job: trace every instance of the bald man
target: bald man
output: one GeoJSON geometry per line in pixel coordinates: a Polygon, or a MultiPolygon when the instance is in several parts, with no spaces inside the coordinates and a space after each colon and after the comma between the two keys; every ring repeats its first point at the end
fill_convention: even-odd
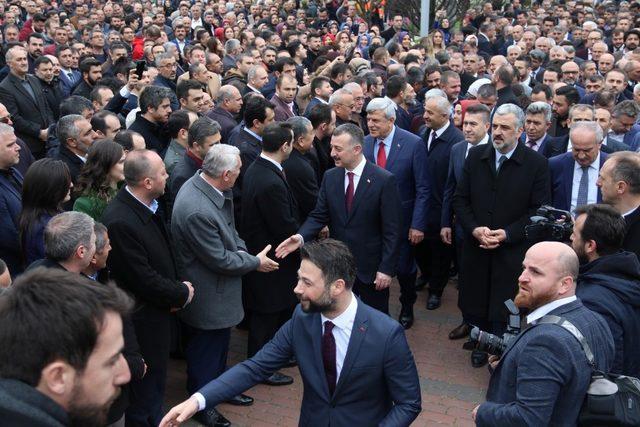
{"type": "Polygon", "coordinates": [[[515,302],[519,309],[529,313],[526,320],[529,327],[521,332],[515,340],[511,342],[500,358],[494,356],[491,363],[494,368],[485,401],[471,412],[477,426],[516,425],[576,425],[580,408],[590,382],[592,369],[578,340],[563,327],[548,323],[546,315],[559,316],[573,324],[584,337],[593,353],[597,369],[608,373],[614,356],[613,338],[606,323],[602,317],[586,308],[575,296],[576,282],[579,266],[578,257],[571,247],[559,242],[542,242],[531,247],[526,253],[521,274],[518,280],[519,291],[515,298],[515,302]]]}

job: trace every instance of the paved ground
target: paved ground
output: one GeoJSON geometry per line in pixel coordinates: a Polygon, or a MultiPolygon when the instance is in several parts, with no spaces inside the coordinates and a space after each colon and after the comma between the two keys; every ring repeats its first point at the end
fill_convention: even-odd
{"type": "MultiPolygon", "coordinates": [[[[422,390],[422,412],[413,426],[447,425],[452,426],[473,426],[470,414],[475,405],[482,402],[489,376],[487,368],[473,369],[470,364],[470,353],[461,349],[462,341],[450,341],[447,337],[448,332],[458,325],[460,318],[456,305],[457,291],[451,283],[445,291],[442,308],[430,312],[425,309],[426,292],[420,292],[415,312],[416,322],[406,334],[416,361],[422,390]]],[[[249,407],[236,407],[224,404],[217,408],[236,426],[297,426],[302,392],[301,380],[297,368],[289,368],[282,371],[294,377],[295,381],[291,386],[273,387],[258,385],[246,393],[255,398],[255,404],[249,407]]],[[[186,398],[185,385],[185,364],[180,361],[172,361],[167,392],[167,405],[172,405],[186,398]]],[[[246,352],[246,333],[235,328],[232,333],[229,365],[242,361],[246,352]]],[[[391,313],[396,319],[400,309],[397,299],[398,284],[393,282],[391,313]]],[[[190,423],[191,427],[198,423],[190,423]]]]}

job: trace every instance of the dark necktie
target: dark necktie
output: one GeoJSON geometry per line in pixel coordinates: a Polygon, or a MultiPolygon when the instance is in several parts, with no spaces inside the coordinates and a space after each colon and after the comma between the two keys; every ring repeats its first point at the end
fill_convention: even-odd
{"type": "Polygon", "coordinates": [[[578,207],[584,205],[588,203],[589,177],[588,173],[590,168],[587,166],[581,166],[582,174],[579,183],[576,205],[578,207]]]}
{"type": "Polygon", "coordinates": [[[352,172],[347,172],[348,182],[348,183],[345,196],[345,201],[347,212],[348,213],[350,213],[352,206],[354,195],[354,173],[352,172]]]}
{"type": "Polygon", "coordinates": [[[430,140],[428,144],[428,146],[427,148],[429,152],[433,146],[435,140],[437,136],[436,135],[436,131],[434,130],[431,131],[430,140]]]}
{"type": "Polygon", "coordinates": [[[381,139],[379,142],[377,156],[377,165],[384,169],[385,167],[386,169],[386,163],[387,159],[386,155],[385,146],[381,139]]]}
{"type": "Polygon", "coordinates": [[[503,163],[507,160],[507,156],[503,155],[499,158],[498,162],[498,166],[496,172],[499,172],[501,170],[503,163]]]}
{"type": "Polygon", "coordinates": [[[0,175],[6,176],[5,177],[18,193],[19,194],[21,194],[22,190],[22,186],[15,177],[11,169],[6,169],[8,170],[0,170],[0,175]]]}
{"type": "Polygon", "coordinates": [[[325,374],[330,394],[331,396],[334,393],[337,380],[336,357],[336,346],[335,339],[332,333],[332,329],[336,326],[332,322],[328,320],[324,322],[324,332],[322,338],[322,355],[325,374]]]}

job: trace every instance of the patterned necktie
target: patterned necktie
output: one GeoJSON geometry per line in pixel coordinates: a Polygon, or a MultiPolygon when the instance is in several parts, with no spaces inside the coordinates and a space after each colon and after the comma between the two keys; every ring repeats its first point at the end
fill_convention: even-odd
{"type": "Polygon", "coordinates": [[[345,201],[347,212],[348,213],[350,213],[352,206],[354,195],[354,173],[352,172],[347,172],[348,182],[348,183],[345,196],[345,201]]]}
{"type": "Polygon", "coordinates": [[[496,172],[499,172],[501,170],[503,163],[507,160],[507,156],[506,155],[502,155],[499,159],[498,162],[498,166],[496,172]]]}
{"type": "Polygon", "coordinates": [[[377,157],[377,165],[384,169],[386,166],[387,157],[386,156],[385,146],[382,140],[379,140],[378,150],[377,157]]]}
{"type": "Polygon", "coordinates": [[[335,339],[332,333],[332,331],[335,325],[330,321],[324,321],[324,332],[322,338],[322,356],[325,374],[330,394],[333,395],[337,380],[336,357],[336,346],[335,339]]]}
{"type": "Polygon", "coordinates": [[[584,205],[588,203],[589,178],[588,174],[589,168],[588,166],[582,166],[582,175],[579,184],[576,206],[577,207],[584,205]]]}
{"type": "Polygon", "coordinates": [[[433,130],[431,132],[430,140],[427,147],[428,151],[430,151],[437,136],[436,137],[436,132],[437,131],[433,130]]]}

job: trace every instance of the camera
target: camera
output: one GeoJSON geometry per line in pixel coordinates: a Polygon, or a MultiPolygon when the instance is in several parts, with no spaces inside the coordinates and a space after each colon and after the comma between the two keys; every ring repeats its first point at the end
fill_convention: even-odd
{"type": "Polygon", "coordinates": [[[528,240],[536,242],[547,241],[555,241],[564,242],[569,240],[573,230],[573,221],[570,212],[553,208],[552,206],[543,205],[536,211],[536,215],[530,218],[531,223],[525,227],[525,235],[528,240]]]}
{"type": "Polygon", "coordinates": [[[504,302],[510,314],[506,332],[501,337],[481,330],[477,327],[473,327],[470,333],[470,339],[474,344],[473,349],[486,352],[492,355],[501,356],[508,346],[510,342],[514,340],[521,331],[521,322],[519,310],[513,301],[509,299],[504,302]]]}

